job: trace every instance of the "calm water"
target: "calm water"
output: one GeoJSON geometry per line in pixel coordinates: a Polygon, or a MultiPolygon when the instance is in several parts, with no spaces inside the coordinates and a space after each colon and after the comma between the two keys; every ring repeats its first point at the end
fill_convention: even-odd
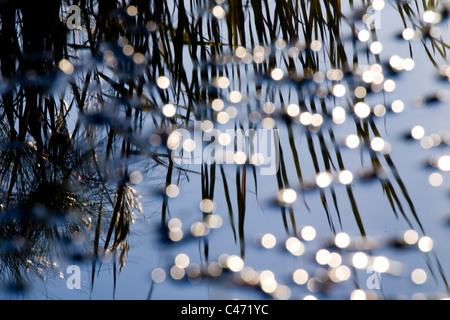
{"type": "MultiPolygon", "coordinates": [[[[339,25],[315,18],[326,14],[312,9],[291,27],[292,16],[280,22],[279,15],[302,11],[299,3],[263,1],[264,13],[277,27],[256,24],[252,7],[240,9],[236,1],[185,3],[187,27],[182,30],[174,4],[142,1],[142,7],[127,6],[104,16],[119,16],[125,24],[102,30],[103,22],[91,20],[91,38],[86,33],[86,18],[83,12],[83,29],[67,33],[68,42],[88,47],[66,46],[68,55],[55,45],[52,58],[26,58],[11,71],[5,66],[7,35],[2,39],[1,128],[2,147],[0,293],[1,299],[321,299],[436,299],[448,297],[447,277],[450,272],[448,192],[450,164],[449,89],[450,69],[439,51],[444,45],[437,42],[434,52],[430,39],[406,29],[394,1],[374,1],[376,11],[342,3],[341,12],[348,18],[339,25]],[[242,166],[239,150],[232,150],[232,160],[238,164],[174,164],[167,159],[171,148],[183,145],[185,157],[197,141],[177,139],[180,129],[189,128],[194,140],[193,120],[202,121],[203,131],[248,128],[271,130],[278,129],[282,156],[278,173],[266,176],[259,167],[248,164],[253,154],[246,149],[247,166],[242,166]],[[369,33],[360,17],[368,11],[378,28],[369,33]],[[341,41],[348,60],[330,50],[330,42],[336,46],[341,41]],[[80,267],[79,278],[73,278],[68,266],[80,267]],[[67,287],[80,280],[80,290],[67,287]],[[194,30],[205,35],[200,40],[194,30]]],[[[448,1],[424,9],[419,2],[405,2],[416,14],[404,16],[406,24],[448,42],[448,1]]],[[[36,19],[22,7],[24,25],[4,22],[11,8],[2,7],[2,29],[24,30],[27,40],[17,46],[29,55],[40,46],[31,40],[27,22],[36,19]]],[[[336,13],[337,7],[325,1],[310,1],[308,5],[317,4],[336,13]]],[[[98,5],[88,10],[107,12],[101,0],[98,5]]],[[[232,138],[218,135],[219,143],[232,138]]],[[[272,147],[266,157],[278,152],[272,147]]]]}

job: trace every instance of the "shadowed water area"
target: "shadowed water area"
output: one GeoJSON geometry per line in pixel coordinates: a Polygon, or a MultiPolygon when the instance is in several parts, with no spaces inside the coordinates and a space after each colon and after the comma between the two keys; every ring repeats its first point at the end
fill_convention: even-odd
{"type": "Polygon", "coordinates": [[[35,2],[0,0],[0,299],[437,299],[448,298],[450,266],[450,215],[449,204],[450,180],[450,63],[448,58],[450,1],[428,1],[224,0],[47,1],[45,5],[35,2]]]}

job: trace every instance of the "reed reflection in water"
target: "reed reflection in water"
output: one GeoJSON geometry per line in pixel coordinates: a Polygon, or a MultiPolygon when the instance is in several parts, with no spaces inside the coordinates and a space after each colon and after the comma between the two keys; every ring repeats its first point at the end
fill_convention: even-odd
{"type": "MultiPolygon", "coordinates": [[[[115,284],[119,273],[125,266],[130,247],[128,240],[135,215],[155,214],[155,207],[143,209],[138,188],[148,188],[160,196],[157,213],[161,224],[159,242],[176,244],[198,240],[202,248],[202,263],[193,264],[178,257],[170,270],[155,269],[153,280],[157,283],[169,273],[173,279],[210,279],[229,275],[224,269],[241,275],[236,285],[249,285],[274,298],[291,298],[290,287],[276,280],[271,270],[259,272],[246,268],[249,197],[256,197],[262,206],[278,209],[287,237],[285,248],[293,256],[302,257],[308,237],[299,232],[302,213],[309,210],[309,195],[316,193],[337,248],[341,250],[357,250],[371,258],[361,269],[372,267],[384,274],[392,266],[372,256],[373,249],[354,188],[364,188],[360,181],[379,181],[392,212],[422,239],[427,236],[419,213],[390,154],[391,146],[379,128],[380,119],[401,114],[407,108],[402,100],[394,95],[398,76],[415,69],[414,50],[423,50],[443,81],[450,80],[446,58],[449,1],[409,2],[362,1],[347,3],[323,0],[299,1],[215,1],[126,1],[121,4],[109,1],[54,1],[45,5],[6,1],[0,4],[1,105],[0,116],[1,279],[9,287],[23,290],[37,278],[44,278],[59,266],[59,258],[91,263],[91,289],[103,263],[111,257],[115,284]],[[261,199],[260,168],[265,156],[235,150],[220,155],[232,158],[233,165],[222,164],[218,161],[196,165],[181,164],[171,157],[173,150],[180,150],[183,158],[203,145],[181,138],[181,130],[193,131],[196,121],[204,133],[216,137],[217,151],[233,142],[235,137],[225,135],[226,130],[278,130],[280,144],[275,146],[280,166],[272,181],[278,190],[270,199],[261,199]],[[367,22],[389,4],[405,27],[399,38],[410,51],[411,57],[387,56],[374,26],[367,22]],[[186,231],[181,220],[172,218],[170,208],[181,192],[180,186],[194,176],[200,176],[200,202],[193,214],[198,220],[186,231]],[[229,228],[239,254],[211,258],[210,233],[223,226],[229,228]],[[81,28],[70,30],[67,26],[69,5],[79,6],[81,15],[81,28]],[[364,245],[349,246],[357,238],[344,237],[344,232],[355,227],[364,245]],[[342,125],[352,131],[341,141],[337,133],[342,125]],[[218,202],[226,204],[224,217],[215,213],[218,202]],[[347,215],[351,215],[354,225],[344,225],[347,215]],[[372,100],[379,97],[384,103],[372,105],[372,100]],[[355,166],[355,158],[361,159],[362,166],[355,166]]],[[[330,284],[347,281],[352,273],[339,253],[322,248],[315,261],[328,269],[307,285],[310,292],[329,291],[330,284]]],[[[419,248],[436,279],[447,287],[445,274],[437,256],[425,248],[422,240],[419,248]]],[[[416,127],[410,135],[426,146],[428,137],[416,127]]],[[[446,155],[430,163],[445,172],[448,168],[446,155]]],[[[293,277],[294,283],[305,283],[305,272],[296,270],[293,277]]],[[[412,277],[415,283],[423,281],[423,273],[417,270],[412,277]]],[[[262,247],[270,247],[279,240],[266,237],[262,247]]],[[[353,290],[349,297],[363,295],[353,290]]],[[[358,259],[352,267],[362,266],[358,259]]]]}

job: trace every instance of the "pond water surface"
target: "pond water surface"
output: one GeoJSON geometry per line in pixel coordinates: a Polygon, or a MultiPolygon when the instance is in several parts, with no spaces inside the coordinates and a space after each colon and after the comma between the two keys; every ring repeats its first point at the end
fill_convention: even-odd
{"type": "MultiPolygon", "coordinates": [[[[449,1],[430,2],[425,9],[420,2],[379,1],[350,4],[324,1],[249,1],[215,1],[143,1],[111,9],[102,1],[83,11],[81,30],[66,31],[67,43],[59,52],[54,33],[33,35],[45,44],[54,43],[52,57],[34,56],[38,47],[27,24],[34,19],[28,8],[17,8],[8,1],[0,5],[2,22],[1,141],[1,174],[0,299],[439,299],[449,297],[447,278],[450,273],[449,187],[450,155],[449,62],[445,57],[449,35],[448,23],[449,1]],[[243,150],[230,148],[232,164],[219,164],[218,150],[236,141],[227,133],[240,128],[270,135],[265,147],[253,153],[248,136],[243,150]],[[216,128],[216,165],[198,160],[209,144],[196,139],[194,134],[210,134],[216,128]],[[25,55],[15,57],[9,74],[6,65],[10,52],[6,47],[8,33],[25,32],[16,47],[25,55]],[[279,160],[278,170],[268,175],[260,159],[279,160]],[[169,156],[180,149],[185,163],[169,156]],[[24,23],[7,21],[11,12],[24,23]],[[361,19],[373,19],[374,25],[364,24],[361,19]],[[181,132],[190,133],[190,138],[181,139],[181,132]],[[92,31],[87,32],[89,14],[92,31]],[[68,267],[79,267],[79,274],[68,267]]],[[[56,7],[64,31],[67,3],[56,7]]]]}

